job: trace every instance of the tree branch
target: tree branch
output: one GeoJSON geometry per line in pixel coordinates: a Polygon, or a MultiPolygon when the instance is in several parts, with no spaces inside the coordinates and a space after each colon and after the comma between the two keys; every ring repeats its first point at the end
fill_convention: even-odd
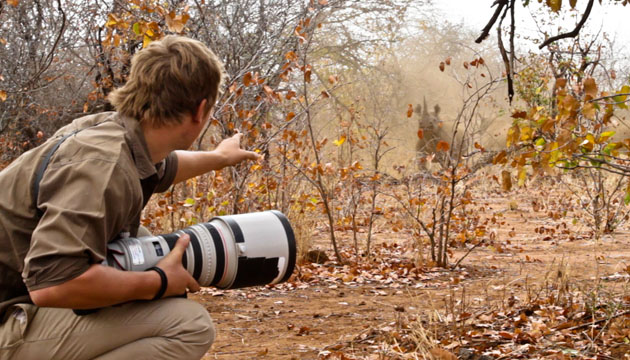
{"type": "Polygon", "coordinates": [[[587,7],[582,17],[582,18],[573,31],[566,33],[560,34],[547,39],[539,46],[539,50],[558,40],[571,37],[576,37],[579,33],[584,24],[590,15],[594,2],[594,0],[589,0],[587,7]]]}
{"type": "Polygon", "coordinates": [[[480,43],[487,38],[491,29],[495,23],[504,7],[508,4],[508,0],[496,0],[492,6],[497,5],[495,12],[488,23],[483,29],[481,34],[475,41],[476,43],[480,43]]]}

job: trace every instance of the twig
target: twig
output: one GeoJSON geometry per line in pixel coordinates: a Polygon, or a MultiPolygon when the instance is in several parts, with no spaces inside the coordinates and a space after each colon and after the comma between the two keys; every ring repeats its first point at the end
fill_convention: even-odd
{"type": "Polygon", "coordinates": [[[471,248],[469,249],[467,253],[462,256],[452,267],[452,269],[453,269],[457,268],[462,261],[470,254],[473,250],[484,242],[483,238],[481,241],[480,241],[471,248]]]}
{"type": "MultiPolygon", "coordinates": [[[[607,321],[609,321],[615,318],[626,315],[630,314],[630,309],[610,317],[586,323],[574,326],[566,329],[570,331],[598,324],[607,321]]],[[[557,327],[552,330],[558,330],[557,327]]]]}
{"type": "MultiPolygon", "coordinates": [[[[618,93],[620,94],[615,94],[589,100],[588,102],[595,102],[601,100],[612,98],[619,96],[630,96],[630,93],[618,93]]],[[[630,101],[630,99],[626,100],[618,103],[623,103],[629,101],[630,101]]]]}

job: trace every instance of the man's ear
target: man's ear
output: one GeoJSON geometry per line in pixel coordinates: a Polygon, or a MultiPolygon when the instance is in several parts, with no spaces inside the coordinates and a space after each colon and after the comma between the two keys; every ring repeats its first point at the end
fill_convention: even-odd
{"type": "Polygon", "coordinates": [[[199,104],[196,109],[195,113],[193,116],[193,122],[199,123],[204,121],[205,117],[207,114],[205,111],[207,104],[207,99],[203,99],[199,104]]]}

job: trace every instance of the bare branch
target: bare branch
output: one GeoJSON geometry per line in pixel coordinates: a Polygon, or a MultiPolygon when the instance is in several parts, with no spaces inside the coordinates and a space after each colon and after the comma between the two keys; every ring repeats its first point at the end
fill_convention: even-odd
{"type": "Polygon", "coordinates": [[[487,25],[483,28],[482,33],[475,41],[476,43],[480,43],[487,38],[492,27],[495,23],[504,7],[508,4],[508,0],[496,0],[494,4],[491,6],[497,5],[497,8],[494,13],[487,25]]]}
{"type": "Polygon", "coordinates": [[[590,0],[580,22],[576,25],[575,29],[570,32],[557,35],[549,38],[542,43],[538,48],[541,49],[558,40],[571,37],[576,37],[579,33],[584,24],[590,15],[594,2],[594,0],[590,0]]]}

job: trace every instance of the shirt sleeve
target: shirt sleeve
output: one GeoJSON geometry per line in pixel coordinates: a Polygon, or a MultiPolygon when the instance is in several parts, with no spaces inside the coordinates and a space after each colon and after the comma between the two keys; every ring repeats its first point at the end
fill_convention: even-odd
{"type": "Polygon", "coordinates": [[[141,203],[141,199],[134,199],[134,182],[115,162],[99,159],[90,159],[49,168],[40,184],[38,204],[43,213],[38,225],[32,234],[31,245],[26,257],[22,276],[27,288],[31,291],[60,284],[77,277],[83,273],[93,264],[101,262],[106,257],[106,242],[114,239],[132,216],[134,211],[141,211],[132,204],[141,203]]]}
{"type": "Polygon", "coordinates": [[[175,152],[171,152],[161,163],[159,163],[157,168],[158,172],[158,183],[156,187],[155,192],[162,192],[167,191],[169,187],[173,184],[177,172],[178,162],[178,158],[175,152]]]}

